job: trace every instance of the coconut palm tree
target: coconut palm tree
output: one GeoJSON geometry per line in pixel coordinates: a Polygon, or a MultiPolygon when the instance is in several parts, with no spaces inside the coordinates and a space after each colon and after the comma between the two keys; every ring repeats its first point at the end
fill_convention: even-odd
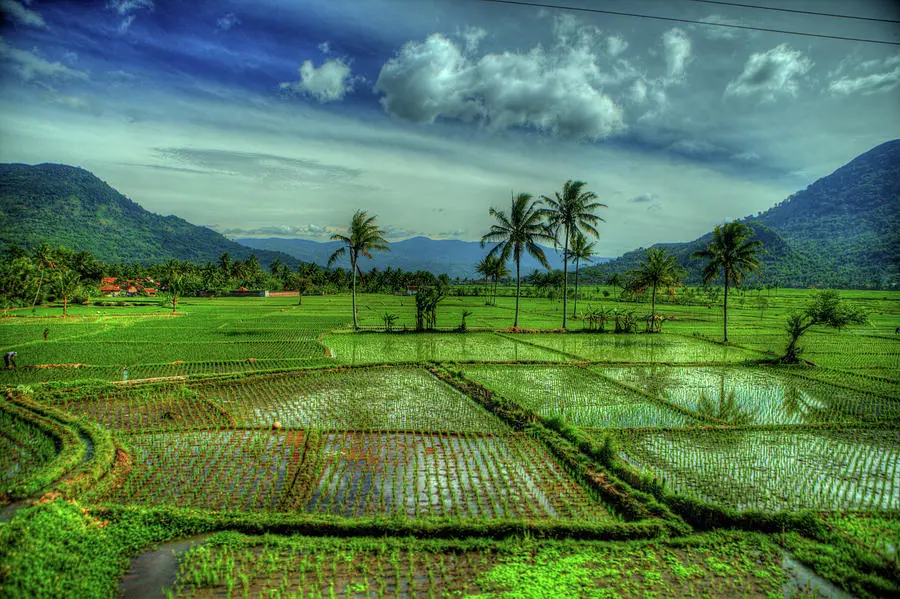
{"type": "Polygon", "coordinates": [[[728,342],[727,333],[727,309],[729,284],[739,287],[750,271],[759,271],[760,264],[756,254],[761,251],[762,243],[758,240],[749,240],[752,230],[745,224],[735,221],[721,226],[716,226],[713,232],[713,238],[706,248],[692,253],[692,259],[702,258],[708,261],[703,270],[704,283],[708,285],[722,272],[724,279],[723,326],[724,341],[728,342]]]}
{"type": "Polygon", "coordinates": [[[63,317],[67,316],[68,301],[70,297],[78,293],[81,286],[81,277],[75,270],[66,269],[58,273],[57,277],[52,280],[52,287],[55,294],[62,298],[63,304],[63,317]]]}
{"type": "Polygon", "coordinates": [[[562,237],[564,271],[563,288],[563,319],[562,328],[566,329],[567,317],[567,268],[570,257],[569,250],[570,244],[577,233],[586,232],[598,238],[597,224],[605,221],[594,213],[596,209],[607,206],[596,201],[596,195],[592,192],[584,190],[586,182],[569,180],[563,186],[562,193],[556,192],[553,197],[541,196],[542,201],[548,205],[540,210],[541,216],[545,218],[555,244],[558,246],[562,237]]]}
{"type": "Polygon", "coordinates": [[[40,244],[34,251],[33,259],[38,269],[40,276],[38,283],[37,288],[32,307],[36,305],[44,279],[44,274],[46,269],[56,269],[56,259],[54,251],[46,244],[40,244]]]}
{"type": "Polygon", "coordinates": [[[684,270],[677,264],[675,256],[669,255],[665,249],[659,248],[651,248],[646,250],[645,259],[641,261],[638,268],[628,272],[628,288],[634,292],[641,293],[647,289],[651,289],[651,323],[655,323],[656,316],[655,309],[655,298],[658,288],[671,288],[679,283],[684,274],[684,270]]]}
{"type": "Polygon", "coordinates": [[[484,276],[485,280],[491,279],[492,283],[492,304],[496,306],[496,292],[499,279],[509,276],[510,272],[505,263],[501,258],[488,255],[476,265],[476,271],[484,276]]]}
{"type": "Polygon", "coordinates": [[[588,241],[584,234],[579,231],[572,240],[571,248],[569,252],[569,257],[575,261],[575,289],[573,311],[573,318],[576,314],[577,308],[579,269],[580,261],[593,262],[592,257],[594,253],[595,243],[588,241]]]}
{"type": "Polygon", "coordinates": [[[359,326],[356,302],[356,284],[357,274],[361,275],[358,263],[360,254],[372,259],[371,251],[376,250],[390,251],[387,240],[383,237],[386,233],[375,224],[376,216],[369,217],[366,211],[358,210],[353,215],[348,231],[348,235],[333,234],[330,240],[341,241],[344,245],[335,251],[328,260],[329,267],[338,258],[349,253],[352,281],[352,308],[354,329],[358,330],[359,326]]]}
{"type": "Polygon", "coordinates": [[[514,327],[518,327],[520,286],[520,262],[523,252],[527,252],[546,268],[550,268],[545,255],[537,241],[552,241],[553,237],[548,232],[542,221],[542,215],[539,208],[540,201],[533,201],[531,194],[521,193],[512,198],[509,214],[491,207],[489,213],[497,221],[481,239],[481,246],[485,247],[487,243],[498,243],[488,252],[488,257],[497,258],[504,264],[512,257],[516,266],[516,298],[514,327]]]}

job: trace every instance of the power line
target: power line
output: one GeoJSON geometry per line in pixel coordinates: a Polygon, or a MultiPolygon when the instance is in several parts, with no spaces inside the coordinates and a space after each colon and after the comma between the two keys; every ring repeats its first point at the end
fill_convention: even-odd
{"type": "Polygon", "coordinates": [[[858,20],[867,21],[899,24],[900,21],[896,20],[832,13],[827,13],[794,9],[771,7],[713,0],[688,0],[694,2],[717,5],[746,8],[809,15],[858,20]]]}
{"type": "Polygon", "coordinates": [[[900,46],[900,42],[830,35],[758,27],[720,23],[713,23],[704,21],[615,11],[538,3],[513,0],[481,0],[479,1],[501,4],[524,6],[535,8],[547,8],[579,12],[583,12],[642,18],[656,20],[703,25],[708,26],[767,32],[810,37],[896,46],[900,46]]]}

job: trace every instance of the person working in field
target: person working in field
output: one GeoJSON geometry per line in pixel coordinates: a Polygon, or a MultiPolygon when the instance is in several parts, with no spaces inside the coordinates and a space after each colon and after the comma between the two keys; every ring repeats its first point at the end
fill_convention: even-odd
{"type": "Polygon", "coordinates": [[[43,332],[43,335],[44,341],[47,341],[49,336],[49,328],[45,328],[43,332]]]}
{"type": "Polygon", "coordinates": [[[5,354],[4,358],[6,370],[7,369],[17,368],[15,357],[17,356],[17,352],[13,351],[5,354]]]}

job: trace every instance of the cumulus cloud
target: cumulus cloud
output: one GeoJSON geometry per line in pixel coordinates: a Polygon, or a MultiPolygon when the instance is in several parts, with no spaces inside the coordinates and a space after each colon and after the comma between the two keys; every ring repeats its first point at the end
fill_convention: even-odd
{"type": "Polygon", "coordinates": [[[626,50],[628,46],[628,42],[620,36],[616,35],[614,36],[610,36],[606,38],[606,50],[609,55],[613,57],[616,57],[626,50]]]}
{"type": "Polygon", "coordinates": [[[327,55],[330,54],[331,50],[330,43],[327,41],[325,41],[320,44],[317,47],[322,53],[327,55]]]}
{"type": "Polygon", "coordinates": [[[341,58],[326,61],[317,69],[310,60],[305,61],[299,70],[300,74],[300,80],[296,82],[284,82],[280,84],[282,89],[287,89],[313,97],[321,103],[341,100],[353,89],[354,79],[351,75],[350,66],[341,58]]]}
{"type": "Polygon", "coordinates": [[[470,54],[476,52],[480,43],[487,35],[487,31],[479,27],[468,27],[462,32],[461,37],[465,44],[466,53],[470,54]]]}
{"type": "Polygon", "coordinates": [[[240,19],[232,12],[230,12],[217,19],[216,24],[218,30],[223,31],[228,31],[237,25],[241,23],[240,19]]]}
{"type": "Polygon", "coordinates": [[[648,92],[648,85],[641,79],[639,79],[634,81],[630,89],[630,96],[633,102],[638,104],[642,104],[647,100],[648,92]]]}
{"type": "Polygon", "coordinates": [[[46,28],[47,26],[42,16],[37,12],[29,9],[21,3],[16,0],[0,0],[0,13],[4,13],[21,24],[37,28],[46,28]]]}
{"type": "Polygon", "coordinates": [[[865,95],[890,91],[896,88],[900,83],[900,66],[889,72],[873,73],[867,75],[853,78],[849,77],[844,77],[830,83],[829,90],[836,95],[847,95],[857,93],[861,93],[865,95]]]}
{"type": "Polygon", "coordinates": [[[667,66],[667,74],[669,78],[678,78],[684,75],[685,68],[690,61],[691,57],[692,47],[691,40],[684,31],[678,28],[673,28],[663,34],[663,43],[665,51],[665,58],[667,66]]]}
{"type": "Polygon", "coordinates": [[[51,62],[33,53],[13,47],[0,37],[0,58],[18,74],[24,81],[32,81],[44,79],[71,80],[75,79],[88,80],[87,73],[70,68],[59,62],[51,62]]]}
{"type": "Polygon", "coordinates": [[[119,32],[124,33],[129,29],[136,17],[136,13],[142,10],[154,10],[154,0],[110,0],[107,4],[107,8],[115,11],[122,19],[119,26],[119,32]]]}
{"type": "Polygon", "coordinates": [[[772,100],[779,95],[796,95],[798,88],[797,79],[807,73],[814,64],[799,51],[795,51],[788,44],[781,44],[765,53],[753,53],[746,63],[742,73],[726,87],[725,95],[744,96],[761,95],[766,100],[772,100]]]}
{"type": "MultiPolygon", "coordinates": [[[[477,57],[468,57],[455,42],[440,34],[433,34],[423,41],[407,43],[398,54],[383,65],[373,89],[382,94],[381,104],[390,115],[417,123],[432,123],[438,118],[456,119],[468,122],[475,121],[494,129],[528,127],[569,137],[600,139],[617,133],[625,129],[622,110],[601,88],[602,75],[593,52],[581,45],[548,53],[539,46],[526,53],[490,53],[477,57]]],[[[565,37],[575,33],[566,20],[561,25],[557,21],[557,35],[565,37]]]]}

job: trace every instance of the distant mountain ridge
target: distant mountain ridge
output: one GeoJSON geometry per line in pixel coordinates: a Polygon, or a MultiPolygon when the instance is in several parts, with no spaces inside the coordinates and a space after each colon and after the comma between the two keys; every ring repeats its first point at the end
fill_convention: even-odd
{"type": "MultiPolygon", "coordinates": [[[[391,251],[373,253],[373,260],[361,259],[360,266],[364,271],[373,268],[383,270],[388,267],[410,271],[426,270],[436,274],[445,273],[452,277],[469,278],[480,278],[474,267],[487,253],[494,244],[481,248],[480,243],[460,240],[436,240],[421,236],[389,243],[391,251]]],[[[340,246],[339,242],[318,242],[305,239],[285,238],[236,238],[237,242],[250,247],[284,252],[304,262],[312,262],[324,266],[333,252],[340,246]]],[[[545,256],[553,268],[562,268],[562,252],[544,246],[545,256]]],[[[543,267],[532,256],[522,258],[521,271],[523,276],[543,267]]],[[[344,259],[335,266],[348,267],[344,259]]],[[[597,262],[610,259],[596,257],[597,262]]]]}
{"type": "MultiPolygon", "coordinates": [[[[747,217],[742,221],[754,230],[754,237],[763,241],[766,253],[761,255],[762,275],[755,280],[787,286],[844,286],[863,287],[873,285],[888,287],[900,284],[900,140],[893,140],[877,146],[759,215],[747,217]]],[[[701,283],[702,260],[690,260],[691,254],[711,241],[711,232],[697,239],[682,243],[660,243],[651,247],[666,248],[688,272],[687,283],[701,283]]],[[[583,269],[585,280],[601,281],[613,274],[621,274],[637,266],[646,253],[642,247],[604,264],[583,269]]]]}
{"type": "Polygon", "coordinates": [[[120,193],[88,171],[77,167],[49,163],[33,165],[0,163],[0,247],[5,249],[8,245],[35,246],[41,243],[76,250],[87,250],[104,262],[156,263],[173,258],[199,263],[214,262],[226,251],[234,259],[245,259],[254,253],[262,265],[267,265],[277,258],[287,265],[296,266],[297,260],[286,254],[252,249],[229,240],[211,229],[194,225],[174,215],[164,217],[146,210],[120,193]]]}

